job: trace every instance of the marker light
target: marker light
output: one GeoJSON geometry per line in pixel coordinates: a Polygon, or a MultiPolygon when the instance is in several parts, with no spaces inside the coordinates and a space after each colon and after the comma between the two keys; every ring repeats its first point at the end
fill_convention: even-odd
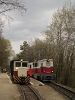
{"type": "Polygon", "coordinates": [[[23,59],[21,59],[21,61],[22,63],[23,59]]]}

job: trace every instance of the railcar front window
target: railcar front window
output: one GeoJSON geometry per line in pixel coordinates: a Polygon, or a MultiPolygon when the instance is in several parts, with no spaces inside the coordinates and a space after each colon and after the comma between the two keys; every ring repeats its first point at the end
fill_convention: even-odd
{"type": "Polygon", "coordinates": [[[50,66],[50,61],[47,61],[46,64],[48,66],[50,66]]]}
{"type": "Polygon", "coordinates": [[[21,67],[21,62],[16,62],[15,66],[16,64],[16,67],[21,67]]]}
{"type": "Polygon", "coordinates": [[[27,67],[27,63],[26,62],[22,62],[22,67],[27,67]]]}

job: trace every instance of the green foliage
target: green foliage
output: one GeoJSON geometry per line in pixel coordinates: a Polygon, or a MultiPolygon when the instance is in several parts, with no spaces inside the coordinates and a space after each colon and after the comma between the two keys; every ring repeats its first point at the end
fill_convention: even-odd
{"type": "Polygon", "coordinates": [[[26,41],[24,41],[22,46],[21,44],[20,46],[20,50],[21,50],[20,54],[17,54],[18,59],[22,59],[27,60],[29,59],[30,47],[26,41]]]}
{"type": "Polygon", "coordinates": [[[38,39],[34,40],[36,41],[30,46],[29,43],[28,45],[26,41],[23,42],[23,46],[22,44],[20,47],[21,52],[18,54],[17,55],[18,59],[22,59],[30,61],[33,61],[42,59],[47,58],[48,59],[49,58],[53,58],[52,54],[51,56],[52,52],[51,47],[50,46],[52,45],[47,44],[46,41],[42,41],[38,39]]]}

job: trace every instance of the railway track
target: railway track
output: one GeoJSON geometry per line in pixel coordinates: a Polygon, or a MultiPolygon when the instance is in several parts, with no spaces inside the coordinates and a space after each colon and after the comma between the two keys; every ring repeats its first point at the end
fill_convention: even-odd
{"type": "Polygon", "coordinates": [[[50,81],[50,83],[46,83],[46,85],[50,86],[57,90],[59,92],[60,92],[66,96],[71,100],[75,100],[75,91],[72,89],[68,87],[57,83],[53,81],[50,81]]]}
{"type": "Polygon", "coordinates": [[[42,98],[36,90],[30,85],[18,85],[18,88],[21,95],[20,100],[44,100],[42,98]]]}

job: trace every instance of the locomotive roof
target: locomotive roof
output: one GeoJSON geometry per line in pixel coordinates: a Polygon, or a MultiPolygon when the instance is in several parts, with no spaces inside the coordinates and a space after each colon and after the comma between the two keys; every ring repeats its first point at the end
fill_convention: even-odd
{"type": "MultiPolygon", "coordinates": [[[[20,61],[22,60],[12,60],[9,62],[12,62],[17,61],[15,62],[20,61]]],[[[22,62],[29,62],[24,60],[23,60],[22,62]]]]}
{"type": "Polygon", "coordinates": [[[43,60],[38,60],[38,62],[41,61],[53,61],[53,59],[41,59],[43,60]]]}

